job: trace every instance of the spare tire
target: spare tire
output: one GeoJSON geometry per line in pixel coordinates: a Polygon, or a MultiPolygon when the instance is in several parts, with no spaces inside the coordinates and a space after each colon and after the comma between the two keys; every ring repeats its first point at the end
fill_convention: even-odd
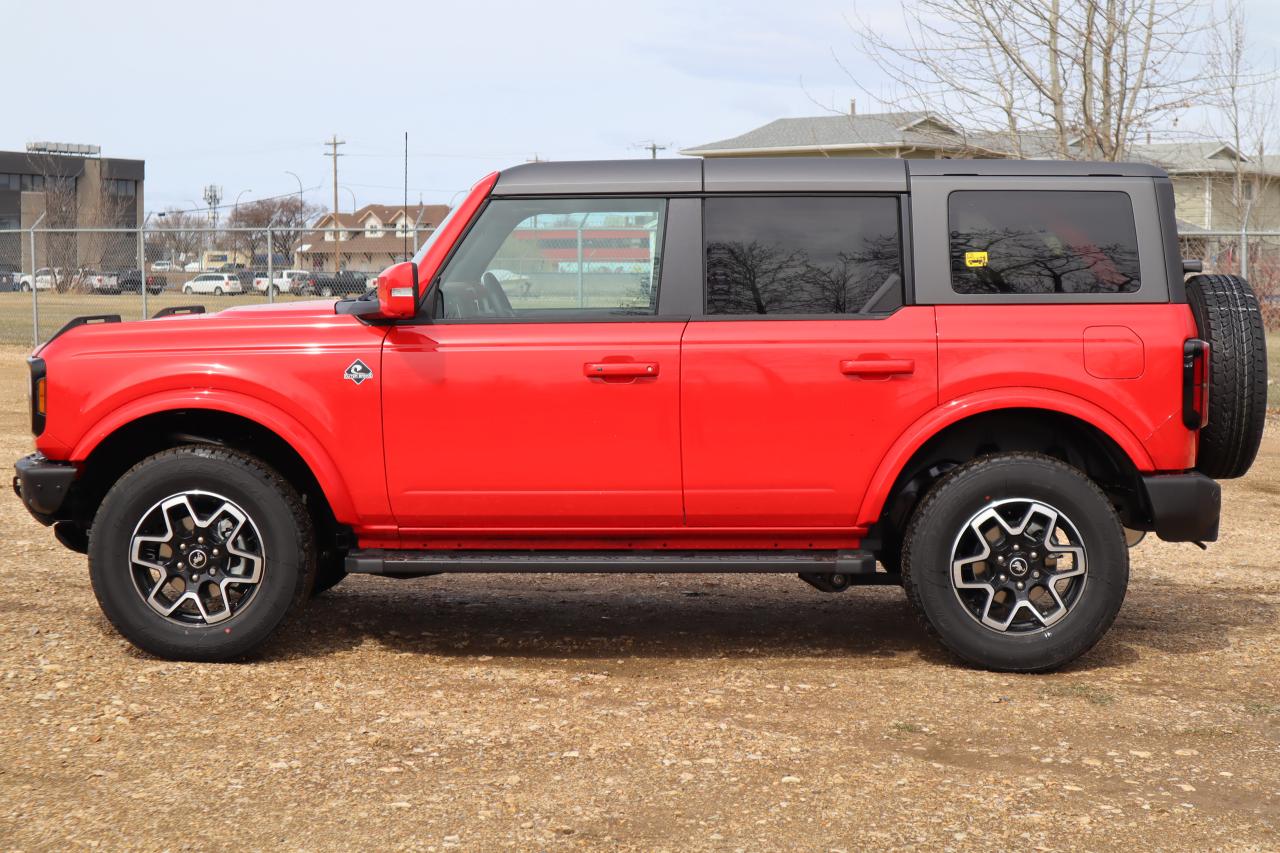
{"type": "Polygon", "coordinates": [[[1209,367],[1208,422],[1200,432],[1196,468],[1213,479],[1238,478],[1247,472],[1258,451],[1264,426],[1267,391],[1267,368],[1265,333],[1258,301],[1248,282],[1236,275],[1194,275],[1186,281],[1186,293],[1200,336],[1210,344],[1209,367]]]}

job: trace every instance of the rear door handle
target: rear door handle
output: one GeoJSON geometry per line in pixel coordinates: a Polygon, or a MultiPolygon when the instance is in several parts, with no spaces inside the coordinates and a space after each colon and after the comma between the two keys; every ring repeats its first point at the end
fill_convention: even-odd
{"type": "Polygon", "coordinates": [[[909,375],[914,373],[914,359],[891,359],[866,359],[846,360],[840,361],[840,371],[846,375],[864,377],[889,377],[897,375],[909,375]]]}
{"type": "Polygon", "coordinates": [[[652,362],[604,362],[602,363],[585,363],[583,369],[584,375],[588,377],[609,378],[625,378],[656,377],[659,372],[659,364],[652,362]]]}

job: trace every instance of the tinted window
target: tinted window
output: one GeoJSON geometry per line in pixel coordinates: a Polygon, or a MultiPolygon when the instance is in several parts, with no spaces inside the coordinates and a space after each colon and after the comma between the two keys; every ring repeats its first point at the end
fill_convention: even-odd
{"type": "Polygon", "coordinates": [[[705,204],[704,221],[707,283],[705,313],[716,315],[796,315],[853,314],[875,310],[890,310],[901,302],[901,258],[898,199],[888,197],[745,197],[708,199],[705,204]]]}
{"type": "Polygon", "coordinates": [[[470,320],[512,319],[537,320],[591,319],[599,317],[655,314],[666,208],[665,199],[498,199],[489,203],[443,272],[434,304],[435,315],[444,319],[470,320]]]}
{"type": "Polygon", "coordinates": [[[966,294],[1100,294],[1136,291],[1141,283],[1134,217],[1129,195],[1119,192],[1061,191],[958,191],[949,195],[950,258],[953,290],[966,294]]]}

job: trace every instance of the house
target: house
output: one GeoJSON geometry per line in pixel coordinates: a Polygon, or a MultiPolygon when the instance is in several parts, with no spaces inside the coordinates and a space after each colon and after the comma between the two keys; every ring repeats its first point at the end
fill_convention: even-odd
{"type": "Polygon", "coordinates": [[[336,255],[338,269],[368,272],[377,272],[415,253],[417,249],[450,211],[447,205],[417,205],[405,206],[369,204],[352,213],[327,213],[314,224],[311,231],[303,237],[297,250],[296,264],[302,269],[333,270],[336,255]]]}
{"type": "MultiPolygon", "coordinates": [[[[944,117],[925,111],[851,114],[779,119],[732,138],[684,149],[679,153],[698,157],[773,156],[843,156],[919,158],[1008,158],[1047,159],[1054,156],[1051,136],[1033,131],[1012,136],[1008,133],[967,129],[944,117]]],[[[1160,166],[1168,171],[1174,186],[1181,234],[1185,235],[1199,231],[1238,231],[1247,210],[1250,230],[1280,230],[1280,156],[1251,157],[1236,151],[1229,143],[1211,142],[1150,142],[1131,146],[1131,158],[1160,166]]]]}

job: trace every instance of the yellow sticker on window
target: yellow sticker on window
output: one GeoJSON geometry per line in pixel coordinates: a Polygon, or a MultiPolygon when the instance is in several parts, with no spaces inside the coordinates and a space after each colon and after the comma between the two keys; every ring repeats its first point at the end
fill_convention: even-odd
{"type": "Polygon", "coordinates": [[[985,251],[969,251],[965,253],[965,266],[971,268],[986,267],[988,264],[988,253],[985,251]]]}

